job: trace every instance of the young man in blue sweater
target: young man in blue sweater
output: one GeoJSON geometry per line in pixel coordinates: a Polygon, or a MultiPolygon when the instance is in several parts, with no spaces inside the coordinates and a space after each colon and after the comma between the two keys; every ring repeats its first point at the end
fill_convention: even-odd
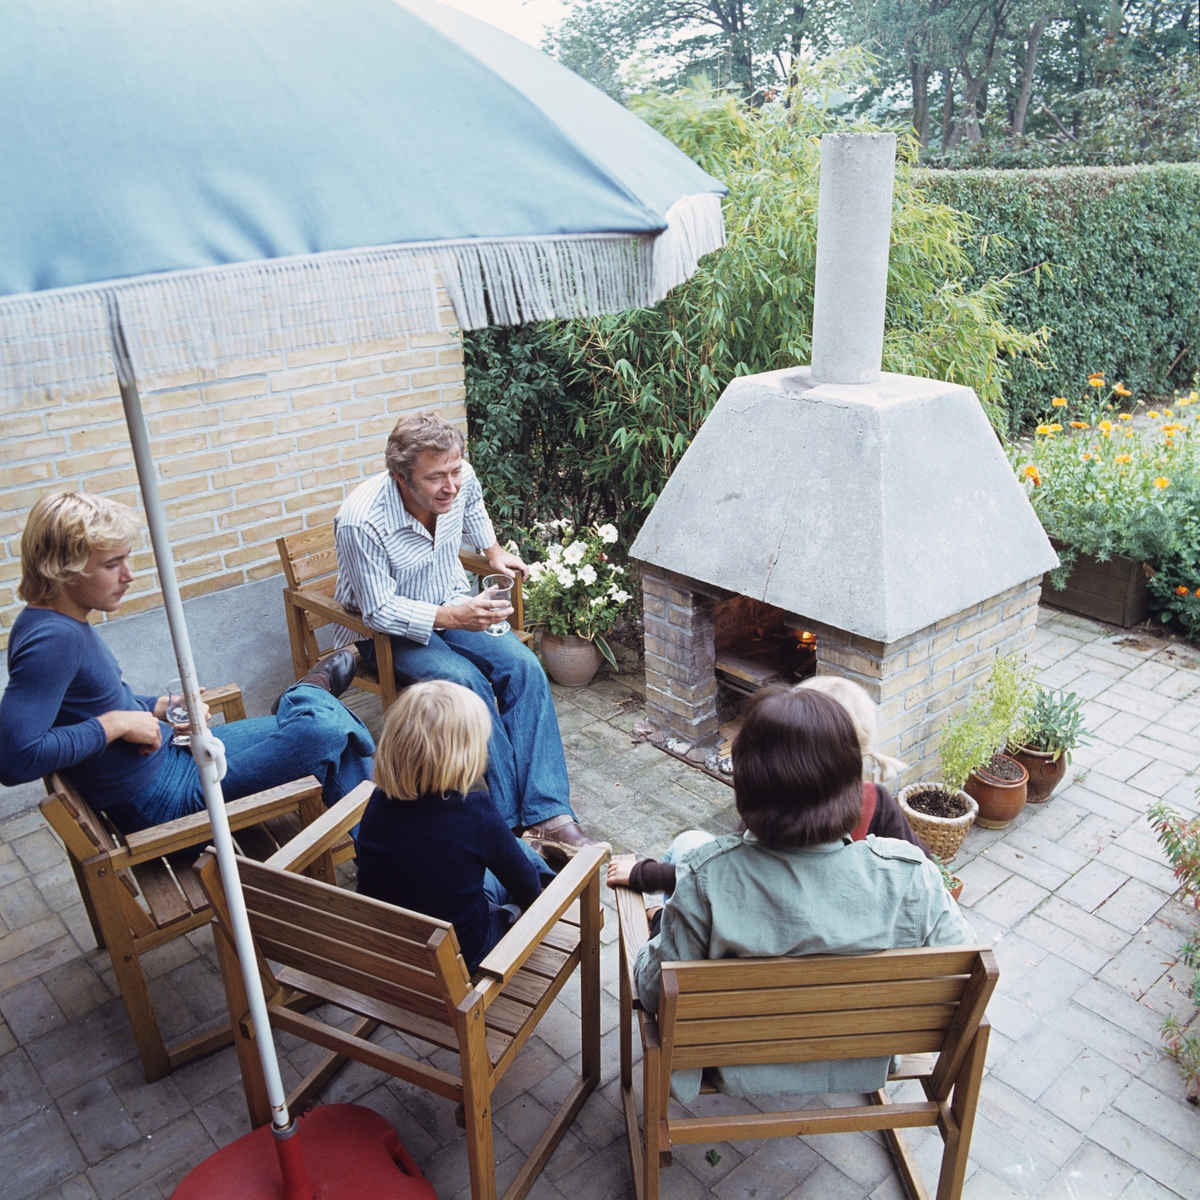
{"type": "MultiPolygon", "coordinates": [[[[27,605],[14,623],[8,648],[9,683],[0,701],[0,783],[11,787],[57,771],[66,775],[93,807],[104,809],[119,828],[130,833],[204,808],[198,770],[189,749],[171,745],[172,727],[165,722],[166,697],[133,695],[115,658],[88,619],[91,611],[116,612],[134,576],[128,558],[139,525],[133,510],[117,502],[80,493],[55,493],[36,502],[22,536],[22,577],[18,592],[27,605]]],[[[229,768],[221,786],[228,801],[311,774],[320,779],[328,805],[371,776],[374,744],[365,726],[335,698],[347,687],[356,667],[352,651],[339,651],[322,662],[282,696],[276,716],[240,721],[220,728],[229,768]]]]}

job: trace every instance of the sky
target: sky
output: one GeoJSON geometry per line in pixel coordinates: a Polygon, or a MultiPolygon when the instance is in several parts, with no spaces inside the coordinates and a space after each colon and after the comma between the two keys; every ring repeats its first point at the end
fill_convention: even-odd
{"type": "Polygon", "coordinates": [[[568,11],[568,5],[560,0],[440,0],[445,4],[489,23],[533,46],[540,47],[546,25],[555,28],[568,11]]]}

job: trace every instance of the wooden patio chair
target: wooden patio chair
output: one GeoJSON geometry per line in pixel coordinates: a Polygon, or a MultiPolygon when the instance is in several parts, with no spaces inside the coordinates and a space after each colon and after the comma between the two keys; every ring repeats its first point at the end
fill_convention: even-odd
{"type": "MultiPolygon", "coordinates": [[[[378,668],[374,672],[360,663],[353,685],[380,696],[385,712],[396,699],[397,691],[393,669],[390,637],[369,628],[358,614],[352,613],[335,600],[338,565],[333,523],[277,538],[277,548],[288,585],[283,592],[295,677],[299,679],[314,666],[322,654],[315,637],[316,630],[331,623],[341,625],[374,642],[378,668]]],[[[532,641],[532,633],[525,631],[522,583],[517,576],[512,595],[513,613],[509,620],[514,632],[525,643],[532,641]]],[[[492,573],[491,567],[481,555],[462,549],[458,557],[467,571],[480,576],[492,573]]]]}
{"type": "Polygon", "coordinates": [[[658,1200],[660,1166],[670,1166],[672,1145],[883,1130],[910,1200],[928,1200],[928,1193],[902,1129],[935,1125],[945,1142],[936,1200],[960,1200],[990,1031],[984,1010],[999,978],[991,947],[980,946],[886,951],[865,955],[788,957],[664,963],[658,1015],[645,1012],[638,1002],[632,967],[649,934],[643,897],[625,887],[615,888],[620,928],[620,1042],[621,1086],[637,1200],[658,1200]],[[918,1079],[927,1099],[917,1102],[893,1102],[885,1087],[868,1095],[867,1105],[720,1116],[667,1118],[672,1069],[881,1056],[907,1055],[889,1080],[918,1079]],[[643,1135],[639,1131],[632,1075],[632,1027],[636,1010],[643,1047],[643,1135]]]}
{"type": "MultiPolygon", "coordinates": [[[[529,1189],[600,1077],[599,973],[600,867],[608,852],[602,847],[586,847],[571,861],[470,976],[450,924],[297,875],[360,818],[371,791],[369,783],[343,799],[264,864],[238,860],[272,1027],[324,1047],[328,1052],[287,1100],[291,1111],[301,1111],[348,1058],[452,1100],[465,1127],[472,1200],[496,1200],[491,1108],[494,1090],[576,967],[581,973],[582,1064],[580,1076],[505,1193],[504,1200],[520,1200],[529,1189]],[[458,1055],[458,1074],[368,1040],[379,1025],[458,1055]],[[347,1029],[292,1010],[297,1004],[325,1003],[357,1017],[347,1029]]],[[[208,856],[195,866],[213,907],[216,939],[251,1123],[261,1127],[271,1116],[254,1040],[256,1036],[232,939],[219,870],[208,856]]]]}
{"type": "MultiPolygon", "coordinates": [[[[65,776],[56,773],[44,779],[49,796],[39,807],[66,849],[98,946],[108,950],[148,1082],[154,1082],[186,1062],[229,1044],[233,1038],[228,1024],[168,1046],[164,1041],[148,990],[140,955],[206,924],[211,916],[205,895],[190,870],[173,868],[167,856],[209,840],[211,833],[207,812],[196,813],[131,835],[122,835],[104,815],[94,810],[65,776]]],[[[312,776],[227,804],[228,817],[241,851],[252,858],[267,858],[325,811],[319,783],[312,776]]],[[[231,685],[206,691],[204,698],[212,713],[222,713],[227,721],[245,718],[241,689],[231,685]]],[[[348,839],[310,869],[323,877],[333,878],[334,863],[352,857],[353,845],[348,839]]]]}

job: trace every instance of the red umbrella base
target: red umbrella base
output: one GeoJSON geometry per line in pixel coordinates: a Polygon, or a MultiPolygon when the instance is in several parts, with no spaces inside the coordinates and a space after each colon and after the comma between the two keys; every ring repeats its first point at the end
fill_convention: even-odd
{"type": "MultiPolygon", "coordinates": [[[[321,1105],[298,1119],[298,1133],[288,1142],[299,1143],[316,1200],[438,1200],[435,1191],[416,1166],[387,1120],[372,1110],[355,1104],[321,1105]]],[[[284,1200],[284,1188],[275,1142],[268,1124],[222,1148],[190,1172],[175,1190],[171,1200],[284,1200]]]]}

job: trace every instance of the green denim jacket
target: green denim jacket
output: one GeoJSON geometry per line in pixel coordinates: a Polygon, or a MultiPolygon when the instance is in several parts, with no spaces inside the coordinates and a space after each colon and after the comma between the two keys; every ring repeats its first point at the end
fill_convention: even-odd
{"type": "MultiPolygon", "coordinates": [[[[945,888],[938,870],[917,847],[901,840],[869,836],[861,842],[844,841],[798,850],[772,850],[748,833],[723,836],[690,852],[677,867],[675,890],[665,905],[661,932],[640,951],[634,968],[640,998],[646,1009],[657,1012],[662,962],[829,953],[862,953],[886,949],[975,943],[976,935],[945,888]]],[[[747,1096],[873,1091],[885,1084],[890,1059],[881,1058],[725,1067],[717,1069],[718,1088],[729,1094],[747,1096]]],[[[700,1070],[674,1071],[671,1092],[684,1104],[699,1094],[700,1070]]]]}

